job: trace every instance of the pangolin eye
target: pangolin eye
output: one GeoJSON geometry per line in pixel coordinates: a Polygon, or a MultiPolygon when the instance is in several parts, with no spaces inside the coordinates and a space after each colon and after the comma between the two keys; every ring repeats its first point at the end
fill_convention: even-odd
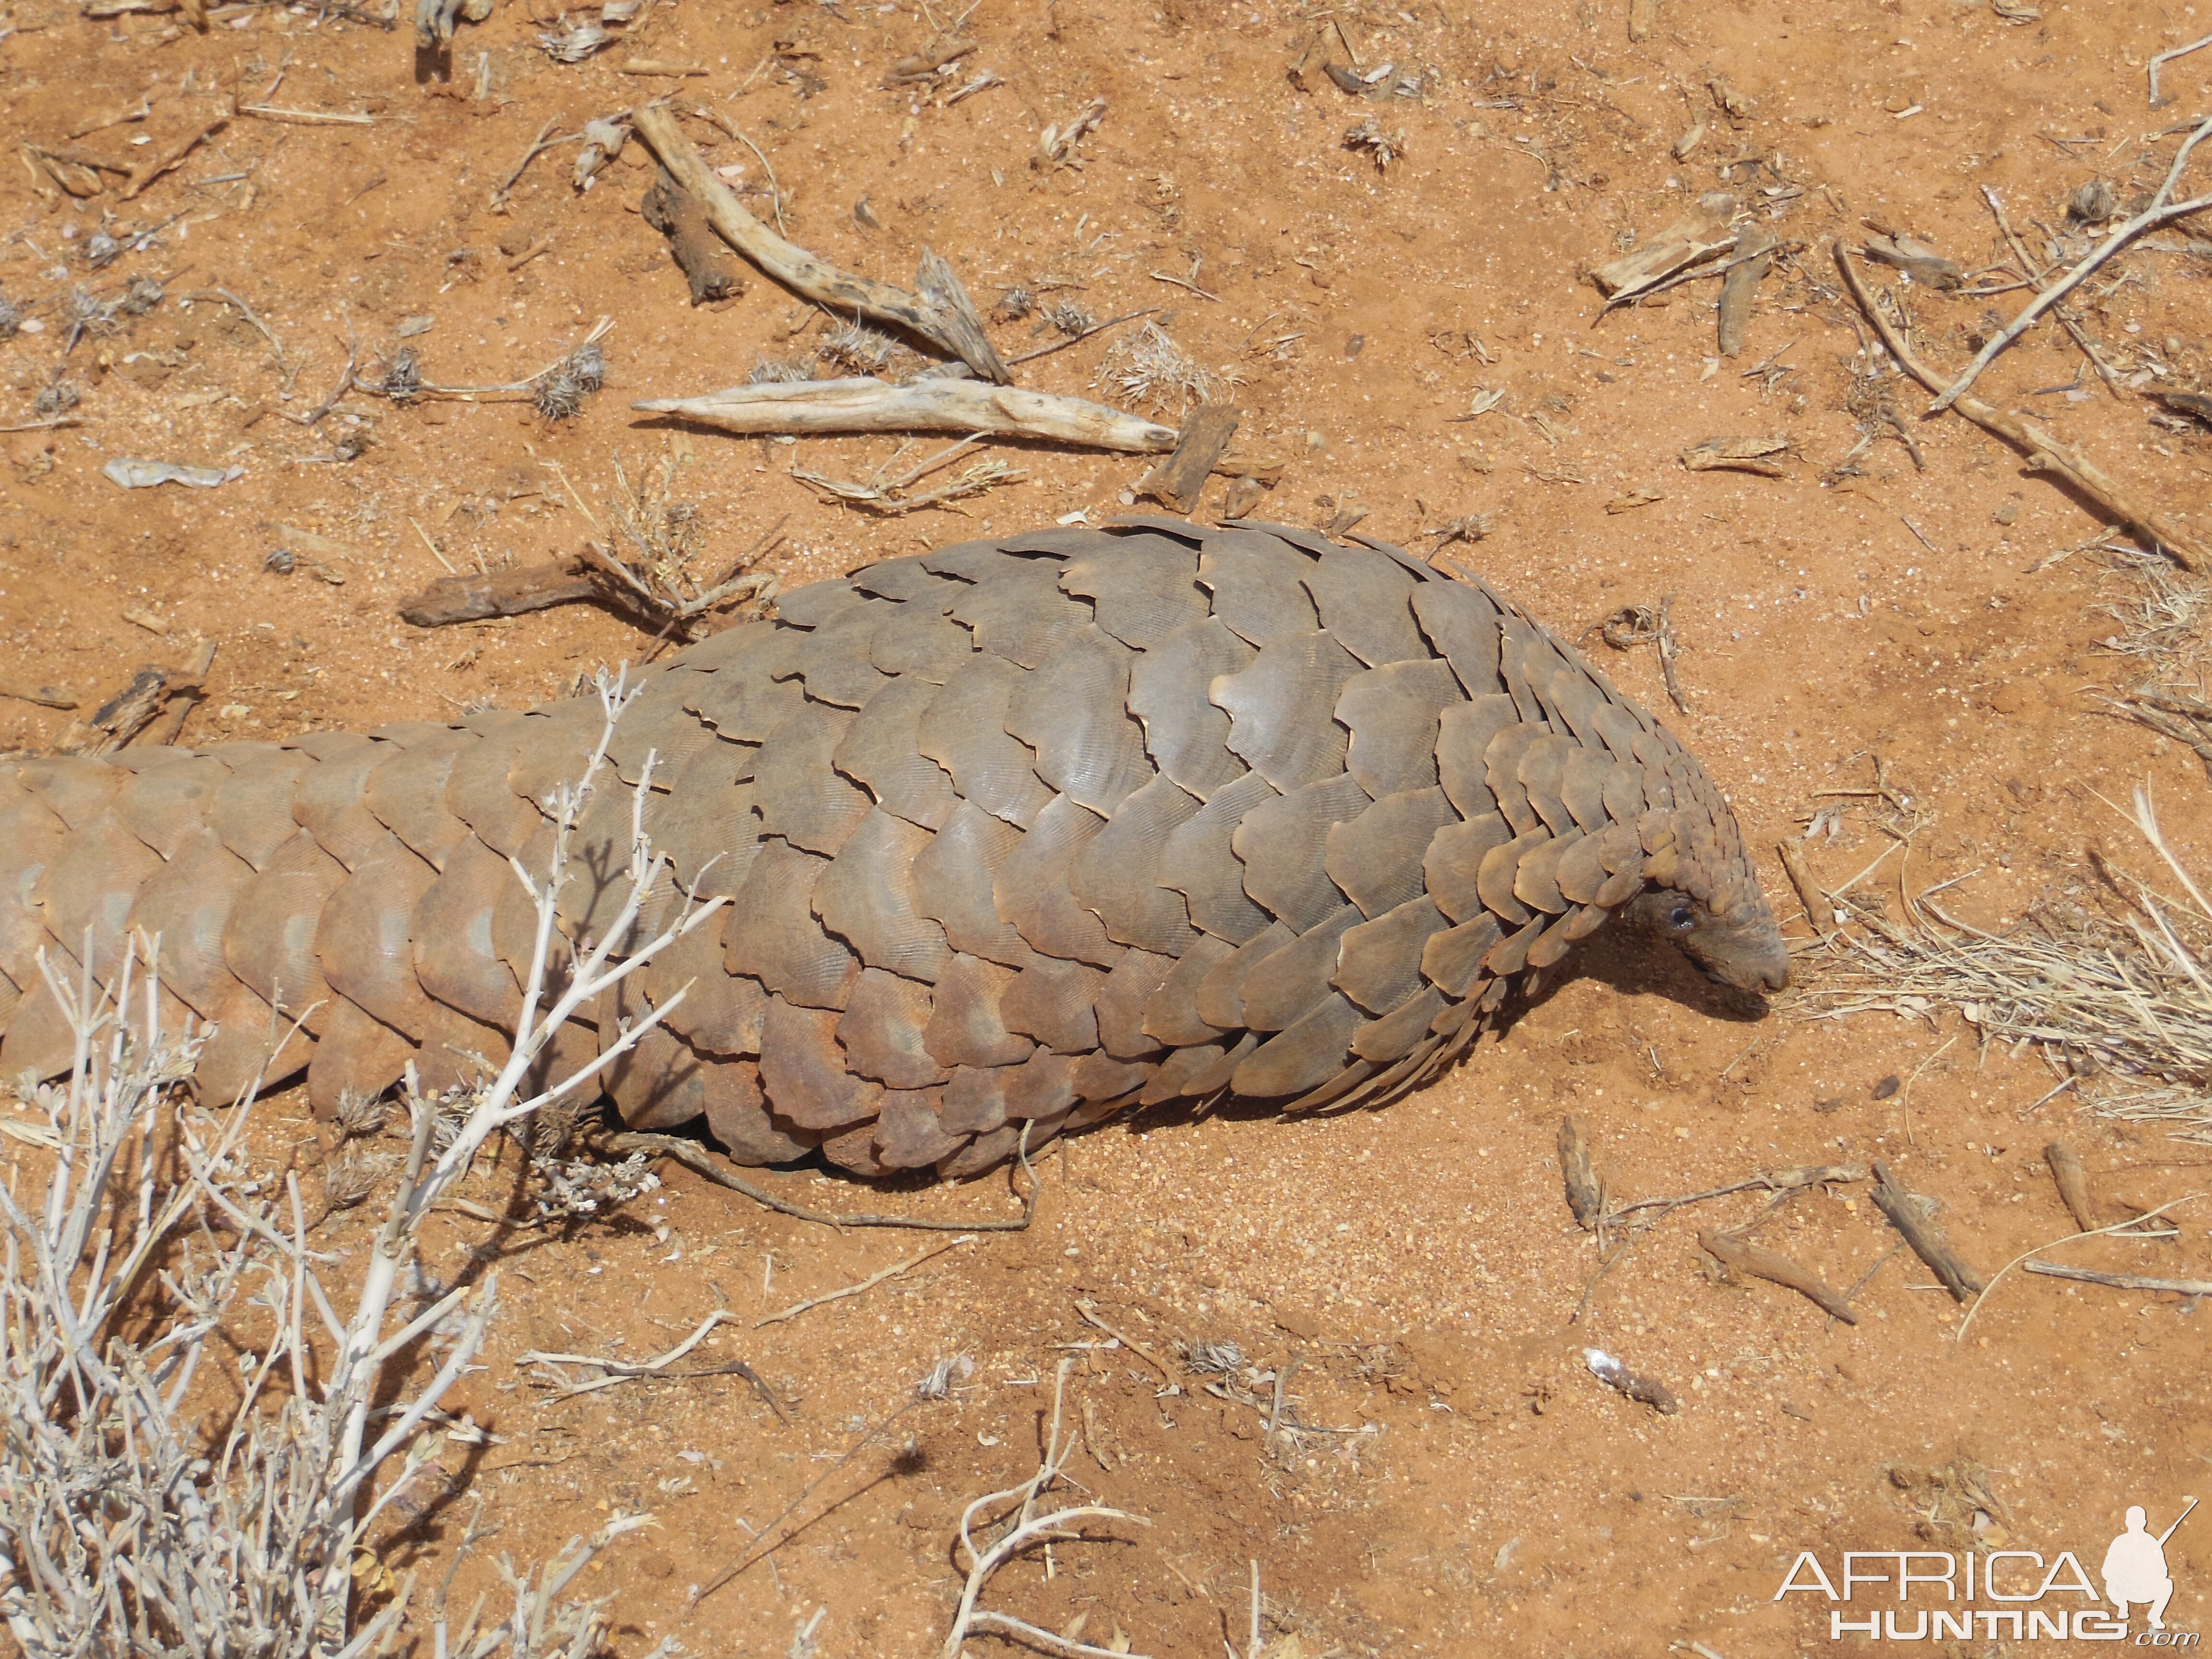
{"type": "Polygon", "coordinates": [[[1692,911],[1686,907],[1676,907],[1670,914],[1668,919],[1670,925],[1678,931],[1687,931],[1692,927],[1695,919],[1692,911]]]}

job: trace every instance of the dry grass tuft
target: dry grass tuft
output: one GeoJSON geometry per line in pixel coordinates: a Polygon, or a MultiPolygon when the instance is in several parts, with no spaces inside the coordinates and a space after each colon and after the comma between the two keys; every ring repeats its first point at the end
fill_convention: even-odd
{"type": "Polygon", "coordinates": [[[1112,345],[1105,354],[1093,384],[1116,387],[1131,403],[1158,411],[1173,403],[1179,416],[1194,403],[1215,403],[1243,380],[1231,369],[1207,370],[1155,323],[1148,322],[1133,335],[1112,345]]]}
{"type": "Polygon", "coordinates": [[[618,458],[614,464],[616,487],[609,510],[613,532],[607,545],[587,540],[584,552],[617,602],[638,611],[664,632],[690,641],[714,630],[714,611],[729,612],[733,619],[748,620],[763,614],[779,586],[773,574],[752,568],[779,539],[775,531],[738,557],[719,580],[703,580],[693,568],[705,538],[696,504],[675,498],[676,463],[666,458],[633,484],[618,458]]]}
{"type": "Polygon", "coordinates": [[[2136,660],[2149,672],[2131,691],[2102,700],[2116,712],[2133,719],[2196,754],[2212,775],[2212,583],[2175,569],[2167,561],[2110,544],[2105,549],[2116,573],[2127,580],[2124,592],[2100,608],[2118,628],[2103,641],[2106,651],[2136,660]]]}
{"type": "Polygon", "coordinates": [[[1925,1019],[1947,1008],[1959,1012],[1987,1042],[2041,1046],[2075,1075],[2112,1079],[2095,1097],[2096,1109],[2112,1116],[2167,1124],[2179,1139],[2212,1144],[2212,904],[2165,842],[2147,790],[2137,789],[2132,822],[2181,885],[2185,898],[2162,896],[2146,883],[2123,877],[2130,907],[2114,919],[2082,913],[2069,922],[2042,921],[2002,938],[1958,922],[1925,900],[1911,904],[1909,925],[1896,927],[1869,916],[1865,935],[1840,935],[1848,958],[1807,993],[1817,1018],[1880,1010],[1925,1019]]]}

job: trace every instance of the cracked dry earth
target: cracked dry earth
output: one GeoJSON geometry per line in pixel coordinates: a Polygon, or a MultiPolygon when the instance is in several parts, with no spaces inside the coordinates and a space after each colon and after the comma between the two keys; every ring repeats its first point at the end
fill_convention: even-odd
{"type": "MultiPolygon", "coordinates": [[[[761,146],[794,239],[853,268],[903,281],[924,244],[951,258],[986,307],[1006,287],[1071,297],[1097,318],[1146,307],[1246,411],[1239,439],[1285,462],[1259,514],[1301,525],[1366,508],[1361,531],[1422,549],[1449,520],[1480,514],[1486,536],[1442,547],[1566,635],[1670,595],[1691,710],[1668,720],[1728,791],[1761,857],[1822,806],[1844,809],[1806,849],[1839,887],[1891,845],[1875,761],[1922,826],[1901,877],[1964,921],[1998,927],[2094,894],[2093,854],[2149,879],[2152,860],[2106,803],[2148,780],[2176,853],[2212,868],[2212,811],[2198,762],[2112,719],[2099,691],[2134,684],[2114,617],[2137,589],[2087,551],[2100,524],[2017,458],[1956,420],[1911,423],[1924,471],[1866,414],[1869,362],[1826,245],[1869,221],[1909,230],[1974,270],[2008,255],[1979,187],[2041,246],[2092,178],[2154,189],[2206,72],[2186,58],[2148,110],[2144,65],[2198,33],[2190,8],[1662,2],[1640,41],[1627,5],[1339,9],[1366,94],[1288,75],[1322,20],[1274,4],[988,3],[969,64],[1005,84],[878,83],[934,34],[907,5],[840,9],[662,0],[641,44],[553,64],[510,5],[461,27],[450,83],[422,78],[404,32],[309,9],[220,8],[201,36],[163,15],[17,1],[0,37],[0,113],[24,143],[61,143],[90,113],[151,99],[144,119],[75,141],[112,155],[168,145],[236,97],[374,118],[363,125],[238,118],[139,197],[78,199],[26,160],[0,179],[0,291],[45,326],[0,343],[0,426],[69,382],[77,425],[0,435],[0,672],[93,697],[206,638],[216,669],[188,743],[453,715],[555,696],[652,642],[588,606],[425,633],[395,606],[441,572],[425,545],[492,567],[574,551],[625,467],[666,459],[710,545],[731,558],[781,525],[769,563],[787,586],[1080,510],[1112,514],[1144,465],[1046,447],[1006,446],[1022,480],[963,507],[884,522],[823,504],[793,467],[860,478],[892,459],[893,439],[737,440],[638,417],[629,402],[741,381],[758,357],[800,358],[827,328],[757,276],[741,297],[696,309],[637,211],[650,177],[635,145],[580,196],[572,149],[540,157],[504,210],[486,205],[532,139],[664,88],[619,72],[628,52],[698,65],[684,104],[708,103],[761,146]],[[1595,320],[1580,275],[1727,189],[1789,246],[1759,289],[1741,356],[1717,356],[1711,282],[1595,320]],[[611,318],[609,388],[558,425],[511,403],[396,405],[359,394],[309,428],[356,330],[370,353],[408,339],[448,384],[513,380],[611,318]],[[61,296],[169,281],[152,311],[63,353],[61,296]],[[1780,477],[1684,470],[1681,450],[1713,435],[1788,434],[1780,477]],[[240,467],[219,489],[125,493],[100,474],[118,456],[240,467]],[[1106,110],[1076,167],[1031,167],[1040,132],[1106,110]],[[343,585],[263,567],[305,529],[343,585]],[[80,250],[167,221],[154,245],[88,272],[80,250]],[[1344,134],[1372,116],[1403,154],[1382,170],[1344,134]],[[246,297],[283,347],[189,291],[246,297]]],[[[921,1247],[772,1216],[674,1169],[665,1189],[602,1222],[523,1237],[442,1218],[429,1265],[447,1279],[498,1264],[504,1308],[465,1409],[496,1442],[446,1445],[447,1483],[377,1540],[392,1571],[444,1573],[476,1505],[519,1562],[619,1509],[652,1510],[592,1574],[623,1653],[930,1652],[958,1583],[952,1540],[969,1499],[1035,1468],[1056,1364],[1096,1499],[1150,1518],[1121,1541],[1062,1546],[996,1581],[993,1600],[1051,1630],[1181,1656],[1243,1643],[1255,1560],[1270,1640],[1309,1654],[1653,1654],[1695,1641],[1727,1659],[1830,1646],[1828,1603],[1776,1589],[1798,1553],[2006,1545],[2094,1566],[2129,1503],[2163,1526],[2212,1456],[2195,1303],[2009,1275],[1958,1343],[1959,1311],[1906,1255],[1859,1185],[1808,1193],[1759,1238],[1856,1295],[1859,1324],[1761,1281],[1717,1282],[1695,1231],[1749,1219],[1751,1192],[1673,1213],[1593,1284],[1599,1261],[1565,1212],[1554,1137],[1563,1112],[1589,1123],[1599,1172],[1616,1198],[1683,1194],[1760,1167],[1887,1158],[1984,1272],[2072,1229],[2042,1168],[2055,1131],[2105,1192],[2160,1204],[2206,1182],[2202,1146],[2105,1118],[1951,1016],[1747,1022],[1673,957],[1603,933],[1454,1072],[1388,1111],[1286,1122],[1187,1111],[1110,1124],[1054,1149],[1036,1219],[782,1324],[750,1320],[850,1284],[921,1247]],[[789,1409],[784,1421],[738,1376],[640,1382],[566,1402],[513,1359],[532,1349],[661,1352],[716,1305],[748,1316],[708,1352],[749,1362],[789,1409]],[[1298,1434],[1269,1434],[1248,1377],[1190,1370],[1183,1345],[1235,1343],[1249,1366],[1286,1373],[1298,1434]],[[1585,1344],[1666,1383],[1682,1409],[1663,1416],[1600,1386],[1585,1344]],[[691,1604],[810,1482],[829,1475],[767,1559],[691,1604]],[[909,1406],[916,1378],[957,1356],[951,1398],[909,1406]],[[1153,1366],[1085,1321],[1078,1302],[1158,1358],[1153,1366]]],[[[1990,369],[1982,390],[2046,421],[2187,524],[2203,524],[2203,436],[2155,423],[2046,327],[1990,369]]],[[[2203,262],[2179,229],[2093,285],[2081,324],[2124,380],[2197,387],[2207,361],[2203,262]]],[[[768,1178],[826,1207],[994,1219],[1018,1212],[1000,1179],[883,1192],[816,1170],[768,1178]]],[[[1927,354],[1960,364],[2022,295],[1963,298],[1902,285],[1927,354]]],[[[1021,383],[1124,403],[1109,333],[1024,366],[1021,383]]],[[[2206,1276],[2205,1208],[2166,1243],[2099,1240],[2083,1265],[2206,1276]]],[[[2170,1625],[2200,1628],[2212,1562],[2203,1516],[2169,1543],[2170,1625]]],[[[272,1165],[312,1130],[303,1097],[269,1102],[260,1134],[272,1165]]],[[[764,211],[763,167],[745,144],[686,124],[764,211]]],[[[69,717],[0,702],[0,745],[53,743],[69,717]]],[[[1624,690],[1667,707],[1655,652],[1599,653],[1624,690]]],[[[358,1251],[376,1201],[331,1219],[322,1244],[358,1251]]],[[[1895,855],[1852,891],[1899,915],[1895,855]]],[[[479,1550],[454,1580],[464,1607],[496,1577],[479,1550]]],[[[1768,859],[1768,887],[1801,944],[1810,939],[1768,859]]],[[[994,326],[1002,351],[1036,344],[1027,322],[994,326]]]]}

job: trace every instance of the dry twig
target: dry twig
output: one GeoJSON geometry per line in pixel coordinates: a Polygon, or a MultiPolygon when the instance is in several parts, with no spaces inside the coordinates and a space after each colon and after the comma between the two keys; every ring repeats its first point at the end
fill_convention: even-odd
{"type": "Polygon", "coordinates": [[[1800,1292],[1834,1317],[1853,1326],[1858,1322],[1846,1298],[1811,1272],[1778,1253],[1748,1242],[1733,1233],[1708,1230],[1699,1232],[1699,1246],[1725,1267],[1753,1275],[1800,1292]]]}
{"type": "Polygon", "coordinates": [[[2053,1140],[2045,1147],[2045,1157],[2061,1200],[2081,1232],[2095,1231],[2099,1225],[2086,1174],[2074,1149],[2063,1140],[2053,1140]]]}
{"type": "MultiPolygon", "coordinates": [[[[2184,1194],[2151,1210],[2103,1227],[2080,1232],[2029,1249],[2007,1262],[1979,1292],[1954,1334],[1954,1341],[1962,1343],[1975,1317],[2002,1278],[2014,1267],[2025,1264],[2030,1272],[2054,1277],[2074,1278],[2084,1276],[2082,1270],[2065,1270],[2032,1260],[2044,1250],[2087,1237],[2106,1235],[2137,1225],[2206,1194],[2199,1192],[2184,1194]]],[[[2162,1284],[2153,1288],[2168,1288],[2162,1284]]]]}
{"type": "Polygon", "coordinates": [[[949,483],[915,496],[903,493],[921,478],[966,451],[981,438],[969,437],[945,447],[895,479],[887,477],[889,461],[866,482],[840,480],[816,471],[793,467],[787,475],[837,501],[880,515],[895,516],[950,503],[985,492],[1000,484],[1015,483],[1029,476],[1026,469],[1012,468],[995,459],[978,461],[949,483]]]}
{"type": "Polygon", "coordinates": [[[913,1257],[902,1259],[856,1283],[800,1302],[755,1322],[755,1328],[791,1320],[814,1308],[862,1294],[885,1280],[900,1275],[952,1249],[977,1241],[973,1234],[965,1234],[924,1249],[913,1257]]]}
{"type": "Polygon", "coordinates": [[[1073,1428],[1062,1440],[1063,1395],[1073,1360],[1061,1359],[1057,1369],[1053,1407],[1043,1457],[1037,1472],[1020,1485],[977,1498],[964,1508],[959,1528],[959,1544],[969,1569],[940,1659],[958,1659],[969,1635],[995,1629],[1054,1653],[1098,1659],[1112,1659],[1119,1650],[1097,1647],[1054,1634],[1007,1614],[983,1609],[977,1604],[994,1572],[1031,1545],[1081,1538],[1081,1522],[1111,1520],[1149,1528],[1149,1519],[1097,1504],[1069,1506],[1040,1516],[1031,1514],[1040,1498],[1060,1480],[1079,1440],[1073,1428]],[[988,1548],[978,1549],[972,1531],[978,1513],[999,1505],[1016,1505],[1013,1524],[988,1548]]]}
{"type": "Polygon", "coordinates": [[[1562,1118],[1558,1133],[1558,1152],[1567,1204],[1577,1224],[1586,1231],[1595,1231],[1604,1217],[1604,1192],[1594,1172],[1587,1144],[1585,1126],[1578,1116],[1570,1113],[1562,1118]]]}
{"type": "Polygon", "coordinates": [[[2135,1274],[2109,1273],[2035,1261],[2027,1261],[2024,1270],[2031,1274],[2088,1283],[2112,1288],[2153,1292],[2166,1292],[2185,1297],[2212,1297],[2212,1280],[2179,1279],[2135,1274]]]}
{"type": "Polygon", "coordinates": [[[1964,1304],[1981,1294],[1986,1286],[1978,1273],[1960,1256],[1927,1210],[1923,1200],[1898,1180],[1884,1161],[1877,1159],[1873,1165],[1876,1183],[1872,1200],[1910,1247],[1935,1273],[1955,1301],[1964,1304]]]}

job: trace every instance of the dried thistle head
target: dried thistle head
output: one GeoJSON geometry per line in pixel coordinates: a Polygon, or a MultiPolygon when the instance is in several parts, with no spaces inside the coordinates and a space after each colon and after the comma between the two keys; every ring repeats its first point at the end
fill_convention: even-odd
{"type": "Polygon", "coordinates": [[[1407,138],[1403,131],[1385,132],[1376,118],[1371,116],[1346,131],[1343,141],[1345,148],[1368,155],[1379,173],[1386,171],[1389,166],[1404,156],[1407,149],[1407,138]]]}
{"type": "Polygon", "coordinates": [[[557,1158],[564,1152],[574,1137],[582,1109],[573,1097],[566,1097],[547,1103],[525,1121],[528,1149],[534,1158],[557,1158]]]}
{"type": "Polygon", "coordinates": [[[53,378],[37,395],[33,401],[33,413],[42,418],[65,413],[77,405],[82,398],[82,388],[74,381],[62,377],[58,371],[53,378]]]}
{"type": "Polygon", "coordinates": [[[15,337],[19,331],[22,316],[21,308],[0,294],[0,342],[15,337]]]}
{"type": "Polygon", "coordinates": [[[81,287],[72,287],[64,295],[60,302],[60,312],[63,321],[70,330],[100,336],[111,335],[119,331],[109,307],[89,291],[81,287]]]}
{"type": "Polygon", "coordinates": [[[1178,1344],[1187,1367],[1194,1373],[1232,1375],[1244,1369],[1246,1359],[1239,1346],[1232,1341],[1218,1342],[1198,1340],[1178,1344]]]}
{"type": "Polygon", "coordinates": [[[2076,227],[2105,222],[2117,216],[2120,205],[2117,192],[2108,182],[2101,179],[2094,179],[2082,185],[2074,194],[2068,204],[2067,216],[2070,224],[2076,227]]]}
{"type": "Polygon", "coordinates": [[[963,1381],[973,1376],[974,1362],[969,1355],[961,1353],[938,1361],[915,1384],[916,1398],[925,1401],[938,1401],[951,1398],[956,1386],[956,1378],[963,1381]]]}
{"type": "Polygon", "coordinates": [[[1031,315],[1036,308],[1035,300],[1026,287],[1018,285],[1005,290],[994,307],[992,314],[994,320],[1004,323],[1020,321],[1031,315]]]}
{"type": "Polygon", "coordinates": [[[103,229],[94,231],[87,239],[81,254],[88,267],[96,270],[104,268],[125,251],[125,244],[103,229]]]}
{"type": "Polygon", "coordinates": [[[770,358],[763,355],[757,356],[755,363],[748,376],[749,384],[757,385],[805,382],[813,378],[811,361],[794,358],[770,358]]]}
{"type": "Polygon", "coordinates": [[[856,322],[841,324],[824,337],[818,349],[822,358],[862,374],[879,374],[889,364],[896,348],[895,343],[887,337],[856,322]]]}
{"type": "Polygon", "coordinates": [[[134,317],[146,315],[165,298],[165,289],[161,284],[149,277],[140,276],[132,279],[119,297],[110,304],[112,311],[118,315],[134,317]]]}
{"type": "Polygon", "coordinates": [[[348,1146],[324,1164],[321,1173],[326,1211],[335,1212],[356,1206],[368,1198],[377,1182],[397,1161],[392,1155],[368,1153],[348,1146]]]}
{"type": "Polygon", "coordinates": [[[387,1121],[390,1108],[380,1096],[365,1094],[350,1089],[341,1091],[335,1111],[336,1121],[342,1136],[346,1139],[371,1137],[380,1133],[387,1121]]]}
{"type": "Polygon", "coordinates": [[[1042,321],[1054,330],[1070,338],[1078,338],[1096,326],[1097,319],[1087,309],[1072,301],[1060,301],[1046,307],[1041,314],[1042,321]]]}
{"type": "Polygon", "coordinates": [[[595,21],[586,21],[560,33],[544,32],[538,36],[538,46],[556,62],[568,64],[580,62],[613,41],[616,37],[595,21]]]}
{"type": "Polygon", "coordinates": [[[541,416],[550,421],[567,420],[580,413],[585,397],[604,388],[605,368],[605,354],[595,342],[587,341],[537,378],[532,386],[534,404],[541,416]]]}

